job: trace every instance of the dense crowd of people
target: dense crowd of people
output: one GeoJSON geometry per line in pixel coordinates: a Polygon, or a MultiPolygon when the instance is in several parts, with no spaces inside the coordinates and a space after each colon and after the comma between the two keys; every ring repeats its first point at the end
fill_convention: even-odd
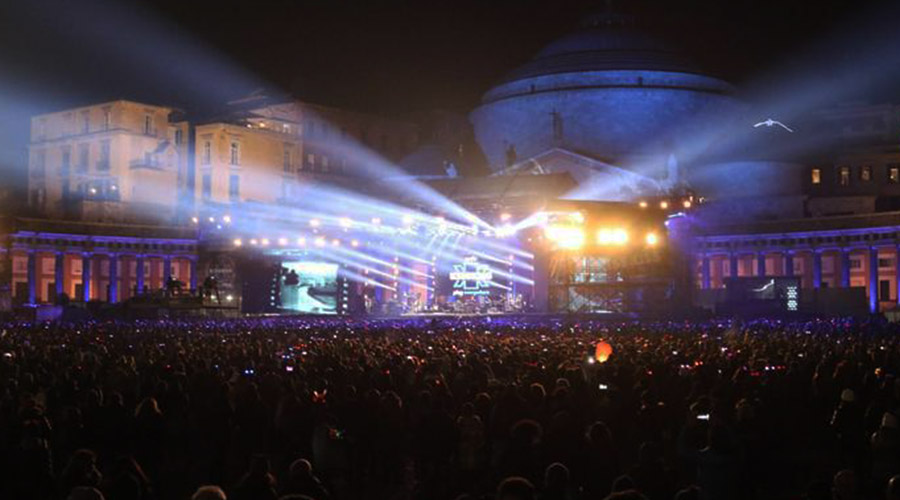
{"type": "Polygon", "coordinates": [[[900,499],[900,416],[900,327],[885,322],[848,320],[648,323],[511,318],[378,320],[257,318],[221,320],[0,324],[0,499],[153,499],[239,500],[476,499],[518,500],[671,499],[900,499]],[[601,339],[613,348],[607,361],[593,357],[601,339]]]}

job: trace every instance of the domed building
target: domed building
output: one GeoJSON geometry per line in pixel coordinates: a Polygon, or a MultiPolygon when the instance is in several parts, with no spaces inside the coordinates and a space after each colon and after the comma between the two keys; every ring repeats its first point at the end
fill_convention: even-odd
{"type": "Polygon", "coordinates": [[[731,113],[741,108],[741,104],[734,96],[734,88],[723,80],[704,74],[676,51],[635,29],[630,17],[606,13],[585,18],[580,29],[549,44],[531,60],[515,70],[483,96],[482,104],[470,114],[476,138],[492,170],[497,171],[552,148],[561,148],[620,166],[641,165],[641,174],[658,179],[666,178],[667,158],[688,144],[702,129],[704,117],[731,113]]]}

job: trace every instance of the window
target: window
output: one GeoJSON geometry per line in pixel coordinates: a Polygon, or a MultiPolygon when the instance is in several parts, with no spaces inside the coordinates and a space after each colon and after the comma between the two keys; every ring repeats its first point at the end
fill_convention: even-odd
{"type": "Polygon", "coordinates": [[[850,167],[844,166],[839,167],[838,173],[838,177],[839,185],[844,186],[849,186],[850,182],[850,167]]]}
{"type": "Polygon", "coordinates": [[[183,139],[182,135],[183,133],[181,129],[176,129],[175,131],[174,138],[175,144],[178,145],[182,144],[183,139]]]}
{"type": "Polygon", "coordinates": [[[77,170],[83,172],[87,171],[89,156],[89,144],[79,144],[78,149],[78,161],[77,170]]]}
{"type": "Polygon", "coordinates": [[[42,118],[38,121],[36,134],[38,140],[43,140],[46,136],[46,118],[42,118]]]}
{"type": "Polygon", "coordinates": [[[61,175],[68,176],[71,164],[71,147],[66,146],[61,149],[61,175]]]}
{"type": "Polygon", "coordinates": [[[308,168],[313,169],[315,168],[316,160],[316,155],[312,153],[308,153],[306,157],[306,163],[308,168]]]}
{"type": "Polygon", "coordinates": [[[201,158],[201,164],[205,165],[209,165],[211,161],[211,141],[206,140],[203,144],[203,148],[201,158]]]}
{"type": "Polygon", "coordinates": [[[893,259],[891,258],[879,258],[878,261],[878,266],[881,268],[891,268],[893,265],[893,259]]]}
{"type": "Polygon", "coordinates": [[[206,200],[211,198],[211,173],[204,173],[202,177],[202,198],[206,200]]]}
{"type": "Polygon", "coordinates": [[[818,168],[813,168],[811,171],[811,183],[815,185],[820,184],[821,182],[821,170],[818,168]]]}
{"type": "Polygon", "coordinates": [[[109,130],[111,123],[111,113],[110,108],[106,107],[107,108],[103,108],[103,129],[105,130],[109,130]]]}
{"type": "Polygon", "coordinates": [[[230,147],[230,165],[240,165],[240,144],[237,142],[231,142],[230,147]]]}
{"type": "Polygon", "coordinates": [[[88,133],[90,130],[90,111],[81,111],[82,129],[82,133],[88,133]]]}
{"type": "Polygon", "coordinates": [[[862,260],[858,258],[852,258],[850,261],[850,269],[861,269],[862,267],[862,260]]]}
{"type": "Polygon", "coordinates": [[[35,152],[32,173],[32,175],[38,177],[43,177],[45,174],[46,160],[46,154],[45,150],[39,150],[35,152]]]}
{"type": "Polygon", "coordinates": [[[283,153],[283,166],[284,172],[291,172],[291,152],[286,146],[283,153]]]}
{"type": "Polygon", "coordinates": [[[154,133],[153,128],[153,119],[151,115],[148,114],[144,116],[143,133],[146,135],[151,135],[154,133]]]}
{"type": "Polygon", "coordinates": [[[888,181],[895,184],[900,182],[900,165],[896,164],[888,164],[888,181]]]}
{"type": "Polygon", "coordinates": [[[872,180],[872,166],[861,166],[860,169],[860,180],[864,182],[868,182],[872,180]]]}
{"type": "Polygon", "coordinates": [[[325,173],[329,171],[329,159],[327,156],[323,155],[321,158],[322,162],[322,169],[325,173]]]}
{"type": "Polygon", "coordinates": [[[889,280],[879,280],[879,293],[880,301],[887,301],[891,300],[891,296],[890,292],[891,288],[890,284],[891,284],[889,280]]]}
{"type": "Polygon", "coordinates": [[[97,166],[98,170],[110,170],[110,141],[105,140],[101,142],[100,155],[97,166]]]}
{"type": "Polygon", "coordinates": [[[239,190],[240,176],[237,174],[231,174],[229,178],[229,197],[230,201],[234,202],[239,200],[239,190]]]}

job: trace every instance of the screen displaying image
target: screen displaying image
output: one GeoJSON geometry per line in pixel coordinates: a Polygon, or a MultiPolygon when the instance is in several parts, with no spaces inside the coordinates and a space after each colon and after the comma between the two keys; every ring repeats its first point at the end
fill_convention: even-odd
{"type": "Polygon", "coordinates": [[[280,289],[281,307],[286,310],[299,313],[318,314],[337,314],[338,282],[338,264],[301,261],[299,262],[282,262],[278,279],[280,289]]]}

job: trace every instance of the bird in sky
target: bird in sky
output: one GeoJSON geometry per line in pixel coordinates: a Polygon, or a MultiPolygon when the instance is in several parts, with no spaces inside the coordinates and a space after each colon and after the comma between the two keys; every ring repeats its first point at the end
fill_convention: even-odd
{"type": "Polygon", "coordinates": [[[784,124],[779,121],[775,120],[771,118],[769,118],[764,121],[757,123],[752,127],[757,128],[763,126],[771,127],[777,125],[792,133],[794,132],[793,130],[784,124]]]}

